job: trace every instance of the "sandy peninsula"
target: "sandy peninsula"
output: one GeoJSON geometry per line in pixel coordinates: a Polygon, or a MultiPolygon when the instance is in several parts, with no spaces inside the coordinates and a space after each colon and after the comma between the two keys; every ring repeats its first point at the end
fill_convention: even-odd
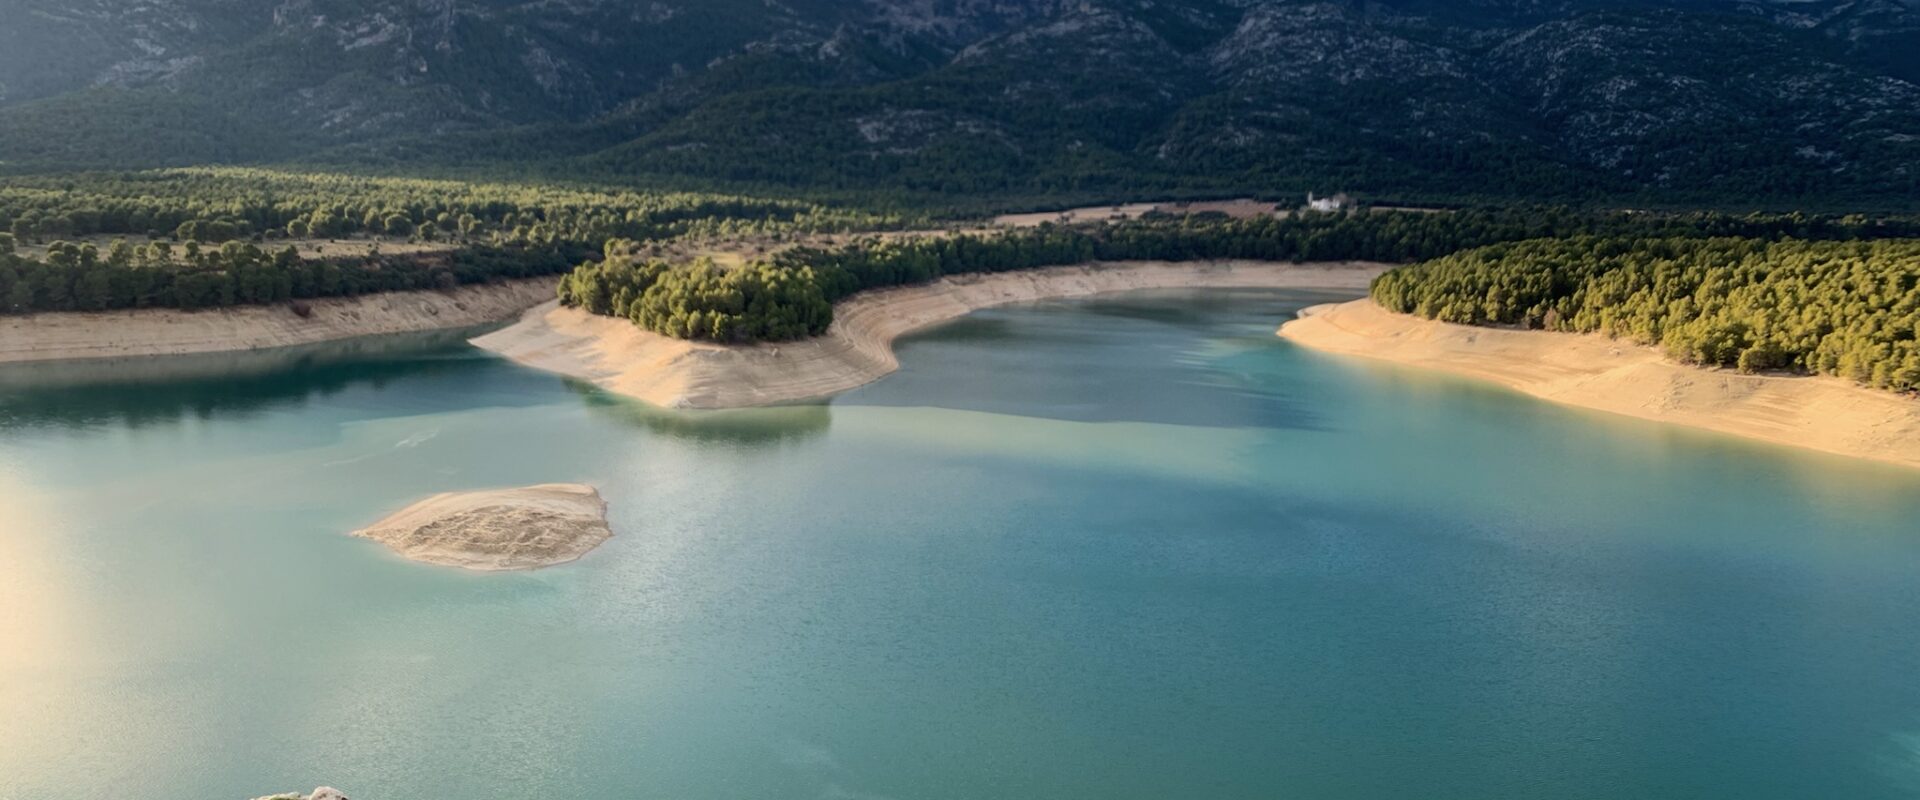
{"type": "Polygon", "coordinates": [[[1581,407],[1705,429],[1824,452],[1920,467],[1920,401],[1833,378],[1748,375],[1675,363],[1655,350],[1600,336],[1511,330],[1447,324],[1389,312],[1367,299],[1313,308],[1280,328],[1279,336],[1315,349],[1431,369],[1493,382],[1540,398],[1581,407]]]}
{"type": "Polygon", "coordinates": [[[521,488],[434,495],[401,510],[352,535],[382,542],[401,556],[426,563],[482,571],[527,570],[574,561],[612,536],[606,520],[606,503],[593,487],[576,484],[548,484],[521,488]]]}
{"type": "Polygon", "coordinates": [[[276,348],[366,336],[465,327],[503,321],[553,297],[557,278],[548,277],[463,287],[450,291],[399,292],[307,301],[304,316],[290,304],[193,311],[146,309],[90,313],[51,313],[0,317],[0,364],[26,362],[196,354],[276,348]]]}
{"type": "Polygon", "coordinates": [[[608,390],[666,408],[724,408],[756,406],[820,398],[866,384],[899,368],[891,345],[898,336],[990,307],[1013,303],[1151,288],[1224,287],[1327,289],[1360,292],[1388,265],[1360,262],[1293,264],[1240,261],[1212,262],[1123,262],[1000,273],[951,276],[928,284],[864,292],[835,306],[835,321],[825,335],[801,342],[737,346],[681,341],[640,330],[625,320],[596,316],[550,302],[527,313],[520,322],[472,342],[522,364],[586,380],[608,390]]]}

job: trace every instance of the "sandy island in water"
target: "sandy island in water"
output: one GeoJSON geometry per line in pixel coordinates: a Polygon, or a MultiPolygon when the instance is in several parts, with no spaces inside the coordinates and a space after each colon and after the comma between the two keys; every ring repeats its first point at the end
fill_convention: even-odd
{"type": "Polygon", "coordinates": [[[90,313],[62,312],[0,317],[0,364],[46,361],[195,354],[276,348],[367,336],[466,327],[503,321],[553,297],[558,278],[547,277],[462,287],[449,291],[396,292],[305,301],[306,315],[297,313],[293,304],[187,311],[172,309],[141,309],[90,313]]]}
{"type": "Polygon", "coordinates": [[[382,542],[405,558],[428,563],[482,571],[535,569],[576,560],[612,536],[605,517],[606,503],[593,487],[576,484],[549,484],[515,489],[437,494],[403,509],[352,535],[382,542]]]}
{"type": "Polygon", "coordinates": [[[1490,328],[1443,323],[1389,312],[1368,300],[1314,307],[1280,328],[1279,336],[1315,349],[1432,369],[1489,381],[1550,401],[1844,455],[1920,467],[1920,401],[1826,377],[1763,376],[1689,366],[1670,361],[1656,350],[1600,336],[1490,328]]]}
{"type": "Polygon", "coordinates": [[[522,364],[590,381],[608,390],[667,408],[733,408],[820,398],[863,385],[898,369],[891,343],[901,335],[996,305],[1151,288],[1218,287],[1363,290],[1387,265],[1359,262],[1295,264],[1242,261],[1214,262],[1125,262],[1009,272],[949,276],[928,284],[863,292],[836,305],[833,325],[824,335],[805,341],[739,346],[683,341],[643,331],[626,320],[599,316],[549,303],[528,312],[519,323],[472,341],[522,364]]]}

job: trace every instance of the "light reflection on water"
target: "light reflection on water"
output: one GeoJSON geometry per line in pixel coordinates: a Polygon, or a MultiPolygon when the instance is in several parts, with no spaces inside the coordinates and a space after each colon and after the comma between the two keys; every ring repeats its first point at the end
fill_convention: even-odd
{"type": "Polygon", "coordinates": [[[902,344],[903,372],[824,405],[708,413],[662,412],[494,360],[448,337],[384,340],[142,374],[94,367],[0,374],[0,716],[0,798],[243,797],[328,783],[359,797],[1059,797],[1909,797],[1920,696],[1910,668],[1920,661],[1920,475],[1550,406],[1468,383],[1304,352],[1270,336],[1279,318],[1324,296],[1226,292],[1153,294],[990,311],[902,344]],[[575,565],[532,573],[478,575],[414,565],[343,533],[434,490],[589,481],[607,496],[617,537],[575,565]]]}

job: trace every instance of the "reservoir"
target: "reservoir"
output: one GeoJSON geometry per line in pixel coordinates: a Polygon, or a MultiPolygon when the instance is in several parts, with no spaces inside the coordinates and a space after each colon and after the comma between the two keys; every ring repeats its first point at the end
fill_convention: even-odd
{"type": "Polygon", "coordinates": [[[1341,298],[1297,291],[1148,292],[992,309],[900,342],[901,372],[823,404],[694,414],[653,409],[487,355],[452,333],[356,341],[293,351],[0,370],[0,799],[95,800],[133,796],[227,800],[333,784],[358,800],[1180,798],[1745,798],[1914,798],[1920,781],[1920,473],[1566,408],[1458,379],[1315,353],[1272,336],[1299,307],[1341,298]],[[608,500],[615,537],[578,562],[542,571],[482,575],[412,563],[347,533],[429,493],[555,482],[591,483],[608,500]]]}

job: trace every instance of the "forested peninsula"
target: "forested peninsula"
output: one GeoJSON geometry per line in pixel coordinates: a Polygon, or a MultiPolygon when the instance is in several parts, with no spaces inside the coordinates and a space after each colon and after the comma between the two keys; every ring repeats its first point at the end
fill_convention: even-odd
{"type": "Polygon", "coordinates": [[[621,319],[552,304],[531,311],[517,324],[473,340],[474,344],[525,365],[568,376],[660,407],[706,409],[747,407],[821,399],[866,384],[899,368],[891,346],[900,336],[983,309],[1006,304],[1150,289],[1191,288],[1262,288],[1330,291],[1336,296],[1358,296],[1387,265],[1366,262],[1290,263],[1233,261],[1124,261],[946,276],[930,282],[876,289],[852,295],[833,306],[834,319],[822,335],[797,341],[726,344],[663,336],[621,319]]]}
{"type": "Polygon", "coordinates": [[[1529,240],[1470,250],[1388,272],[1373,285],[1372,296],[1385,309],[1445,322],[1605,335],[1656,347],[1685,364],[1735,368],[1744,373],[1782,372],[1836,376],[1877,388],[1905,392],[1920,389],[1920,239],[1826,241],[1722,237],[1700,238],[1637,238],[1614,235],[1529,240]]]}

